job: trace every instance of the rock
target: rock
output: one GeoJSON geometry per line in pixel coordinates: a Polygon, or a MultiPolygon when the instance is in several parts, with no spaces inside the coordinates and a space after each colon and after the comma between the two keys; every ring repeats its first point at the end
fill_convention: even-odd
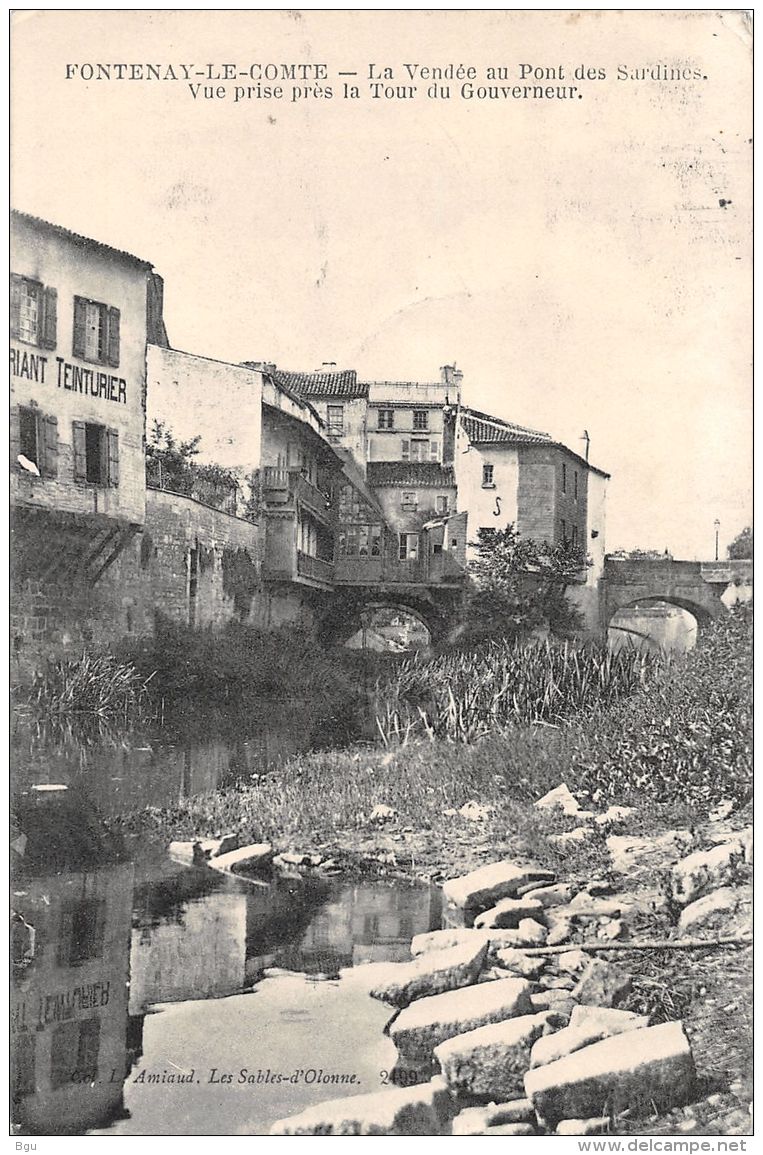
{"type": "Polygon", "coordinates": [[[720,822],[729,817],[734,808],[734,802],[731,800],[725,800],[716,807],[708,816],[711,822],[720,822]]]}
{"type": "Polygon", "coordinates": [[[585,891],[581,891],[575,897],[564,909],[564,914],[573,915],[577,918],[598,918],[602,917],[617,918],[631,905],[624,897],[617,898],[595,897],[585,891]]]}
{"type": "Polygon", "coordinates": [[[629,1030],[642,1028],[649,1025],[648,1016],[644,1016],[637,1013],[613,1008],[584,1005],[578,1005],[573,1011],[569,1025],[576,1028],[596,1024],[602,1027],[602,1037],[608,1037],[629,1030]]]}
{"type": "Polygon", "coordinates": [[[575,979],[568,976],[561,977],[550,974],[546,974],[541,976],[538,981],[540,986],[544,989],[551,990],[564,990],[571,991],[575,985],[575,979]]]}
{"type": "Polygon", "coordinates": [[[476,981],[487,953],[488,943],[484,941],[477,944],[466,942],[448,949],[438,950],[419,956],[410,962],[385,964],[384,972],[377,978],[374,988],[370,992],[371,996],[398,1007],[405,1007],[418,998],[429,996],[469,985],[476,981]]]}
{"type": "Polygon", "coordinates": [[[285,853],[282,852],[274,857],[273,862],[274,866],[301,867],[310,865],[310,856],[303,854],[289,852],[285,853]]]}
{"type": "Polygon", "coordinates": [[[463,817],[469,821],[478,822],[483,822],[488,820],[494,812],[494,808],[481,805],[473,800],[471,800],[459,809],[458,813],[463,817]]]}
{"type": "Polygon", "coordinates": [[[462,1110],[453,1120],[452,1134],[462,1136],[483,1134],[490,1127],[533,1122],[535,1118],[534,1108],[529,1100],[523,1098],[500,1104],[491,1103],[483,1107],[473,1107],[462,1110]]]}
{"type": "Polygon", "coordinates": [[[625,1109],[654,1104],[656,1110],[685,1102],[691,1091],[695,1078],[695,1070],[690,1047],[680,1022],[672,1022],[629,1032],[626,1046],[620,1037],[607,1038],[554,1062],[530,1070],[525,1077],[525,1089],[539,1116],[552,1127],[563,1119],[592,1117],[604,1109],[617,1113],[625,1109]]]}
{"type": "Polygon", "coordinates": [[[245,846],[226,853],[217,855],[209,860],[209,864],[213,869],[234,873],[254,872],[270,866],[273,856],[273,849],[272,844],[265,842],[245,846]]]}
{"type": "Polygon", "coordinates": [[[556,957],[556,967],[561,971],[573,974],[582,970],[587,964],[590,959],[590,955],[581,950],[572,949],[556,957]]]}
{"type": "Polygon", "coordinates": [[[572,934],[573,923],[571,918],[556,914],[555,908],[552,912],[547,913],[546,919],[548,924],[548,932],[546,940],[546,945],[551,946],[561,945],[569,940],[572,934]]]}
{"type": "Polygon", "coordinates": [[[522,950],[507,948],[497,950],[494,955],[498,963],[526,979],[536,979],[545,969],[547,959],[540,957],[527,956],[522,950]]]}
{"type": "Polygon", "coordinates": [[[538,900],[506,898],[501,900],[494,906],[478,915],[474,921],[474,927],[479,928],[517,928],[523,918],[543,919],[543,906],[538,900]]]}
{"type": "Polygon", "coordinates": [[[238,835],[234,834],[227,834],[222,836],[217,841],[217,848],[212,852],[212,856],[216,856],[228,853],[238,848],[240,840],[238,835]]]}
{"type": "Polygon", "coordinates": [[[533,1014],[494,1023],[452,1038],[438,1046],[434,1053],[451,1090],[479,1097],[507,1098],[521,1090],[523,1076],[528,1068],[531,1047],[543,1030],[545,1014],[533,1014]]]}
{"type": "Polygon", "coordinates": [[[328,1101],[308,1108],[300,1114],[275,1122],[270,1130],[270,1135],[437,1135],[447,1133],[452,1113],[450,1096],[443,1080],[439,1076],[427,1083],[328,1101]]]}
{"type": "Polygon", "coordinates": [[[528,890],[522,897],[528,900],[534,900],[540,903],[543,908],[555,907],[569,903],[573,896],[573,887],[567,883],[559,883],[552,885],[528,890]]]}
{"type": "Polygon", "coordinates": [[[654,837],[636,837],[621,835],[611,835],[605,840],[615,872],[633,876],[645,871],[650,872],[666,868],[676,862],[692,844],[693,836],[690,830],[673,830],[654,837]]]}
{"type": "Polygon", "coordinates": [[[634,808],[623,806],[610,806],[605,812],[595,817],[594,821],[597,825],[602,826],[615,825],[625,821],[634,813],[634,808]]]}
{"type": "Polygon", "coordinates": [[[572,1013],[569,1025],[563,1029],[541,1038],[534,1044],[531,1054],[531,1067],[548,1064],[604,1038],[649,1026],[648,1017],[625,1012],[610,1011],[611,1017],[597,1016],[575,1018],[577,1012],[584,1009],[576,1005],[572,1013]]]}
{"type": "Polygon", "coordinates": [[[671,888],[674,899],[684,906],[709,893],[733,882],[738,878],[740,865],[744,862],[744,849],[740,840],[736,840],[713,847],[711,850],[698,851],[683,859],[674,866],[671,875],[671,888]]]}
{"type": "Polygon", "coordinates": [[[572,994],[577,1002],[602,1007],[614,1007],[629,994],[632,987],[632,979],[628,973],[600,959],[592,959],[588,964],[572,994]]]}
{"type": "Polygon", "coordinates": [[[579,803],[565,783],[561,783],[558,787],[554,788],[533,804],[539,809],[560,809],[565,815],[574,816],[578,814],[581,808],[579,803]]]}
{"type": "Polygon", "coordinates": [[[400,1012],[391,1025],[389,1033],[403,1060],[410,1062],[425,1062],[431,1058],[434,1047],[451,1038],[488,1024],[531,1013],[530,988],[527,982],[518,978],[508,978],[504,977],[488,983],[420,999],[400,1012]]]}
{"type": "Polygon", "coordinates": [[[520,921],[517,931],[522,941],[521,945],[534,946],[541,946],[545,944],[548,935],[548,931],[546,927],[532,918],[525,918],[520,921]]]}
{"type": "Polygon", "coordinates": [[[571,1007],[575,1005],[573,992],[565,990],[553,990],[548,990],[538,991],[530,996],[530,1000],[535,1011],[538,1012],[545,1010],[571,1007]]]}
{"type": "Polygon", "coordinates": [[[721,888],[693,902],[684,908],[678,921],[678,931],[680,935],[703,937],[718,935],[732,935],[751,931],[750,911],[746,901],[747,894],[740,889],[721,888]]]}
{"type": "Polygon", "coordinates": [[[383,804],[377,804],[372,809],[368,817],[368,822],[381,823],[394,820],[397,815],[397,811],[391,806],[383,804]]]}
{"type": "Polygon", "coordinates": [[[564,1119],[557,1125],[555,1133],[559,1135],[575,1136],[595,1135],[607,1133],[609,1129],[609,1116],[603,1116],[585,1119],[564,1119]]]}
{"type": "Polygon", "coordinates": [[[529,1136],[537,1133],[534,1126],[529,1123],[515,1123],[509,1124],[490,1126],[483,1132],[487,1135],[529,1136]]]}
{"type": "Polygon", "coordinates": [[[753,827],[749,826],[741,832],[740,838],[743,848],[744,856],[744,860],[747,865],[753,865],[753,827]]]}
{"type": "Polygon", "coordinates": [[[613,941],[622,937],[625,932],[625,927],[623,921],[618,919],[610,922],[600,928],[597,933],[597,938],[606,941],[613,941]]]}
{"type": "Polygon", "coordinates": [[[217,853],[222,841],[218,839],[199,839],[188,841],[174,841],[169,844],[168,851],[170,857],[175,861],[183,865],[206,865],[210,857],[217,853]]]}
{"type": "Polygon", "coordinates": [[[532,881],[542,883],[554,881],[554,874],[533,864],[525,865],[509,860],[504,860],[481,867],[467,875],[446,881],[443,886],[443,895],[448,904],[463,911],[465,918],[472,922],[475,914],[493,905],[502,898],[515,896],[517,889],[532,881]]]}
{"type": "Polygon", "coordinates": [[[415,957],[432,951],[446,949],[469,942],[475,944],[488,943],[488,937],[484,932],[474,930],[470,928],[457,927],[423,933],[414,936],[411,942],[411,954],[415,957]]]}

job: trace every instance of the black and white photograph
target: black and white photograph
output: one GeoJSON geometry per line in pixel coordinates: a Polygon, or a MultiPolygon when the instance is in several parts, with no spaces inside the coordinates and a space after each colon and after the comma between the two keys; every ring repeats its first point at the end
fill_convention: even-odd
{"type": "Polygon", "coordinates": [[[10,13],[10,1137],[17,1152],[57,1150],[66,1136],[133,1146],[142,1138],[279,1136],[488,1137],[564,1152],[744,1152],[753,1134],[752,406],[752,14],[744,10],[13,9],[10,13]]]}

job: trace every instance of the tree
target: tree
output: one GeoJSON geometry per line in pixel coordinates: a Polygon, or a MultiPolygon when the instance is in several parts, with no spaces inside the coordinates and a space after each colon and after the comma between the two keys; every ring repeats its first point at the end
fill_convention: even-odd
{"type": "Polygon", "coordinates": [[[500,638],[517,638],[539,628],[547,628],[557,635],[568,636],[582,625],[581,614],[567,601],[566,590],[588,563],[582,550],[567,544],[555,546],[520,537],[510,523],[504,530],[478,530],[477,557],[470,565],[471,586],[467,595],[463,640],[470,642],[500,638]]]}
{"type": "Polygon", "coordinates": [[[727,547],[728,558],[732,560],[753,559],[753,528],[749,526],[743,529],[727,547]]]}
{"type": "Polygon", "coordinates": [[[188,441],[178,441],[167,424],[158,420],[154,420],[146,448],[146,463],[147,479],[150,484],[178,493],[190,493],[193,483],[192,460],[199,452],[200,434],[188,441]]]}

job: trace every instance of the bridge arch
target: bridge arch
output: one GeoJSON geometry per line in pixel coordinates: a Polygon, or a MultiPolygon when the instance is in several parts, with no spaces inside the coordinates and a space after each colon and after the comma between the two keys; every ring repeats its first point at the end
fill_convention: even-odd
{"type": "Polygon", "coordinates": [[[438,590],[436,596],[432,596],[426,591],[356,589],[345,588],[336,591],[330,607],[324,615],[323,628],[324,639],[331,644],[342,645],[368,623],[369,617],[381,611],[388,611],[408,615],[425,629],[432,645],[438,645],[448,636],[458,618],[462,599],[460,591],[438,590]]]}

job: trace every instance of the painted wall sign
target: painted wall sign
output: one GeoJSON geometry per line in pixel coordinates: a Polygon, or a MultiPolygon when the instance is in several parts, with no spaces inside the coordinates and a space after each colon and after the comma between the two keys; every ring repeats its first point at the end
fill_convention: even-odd
{"type": "Polygon", "coordinates": [[[69,362],[57,356],[54,363],[46,356],[10,347],[10,366],[12,375],[41,384],[55,384],[59,388],[104,399],[118,403],[127,404],[127,381],[123,378],[88,367],[80,366],[69,362]]]}
{"type": "Polygon", "coordinates": [[[70,1020],[80,1012],[88,1011],[108,1005],[110,996],[110,982],[86,983],[66,991],[43,995],[39,997],[34,1018],[30,1020],[27,1015],[27,1004],[23,1002],[14,1007],[11,1013],[11,1031],[27,1029],[33,1025],[39,1029],[50,1023],[70,1020]]]}

